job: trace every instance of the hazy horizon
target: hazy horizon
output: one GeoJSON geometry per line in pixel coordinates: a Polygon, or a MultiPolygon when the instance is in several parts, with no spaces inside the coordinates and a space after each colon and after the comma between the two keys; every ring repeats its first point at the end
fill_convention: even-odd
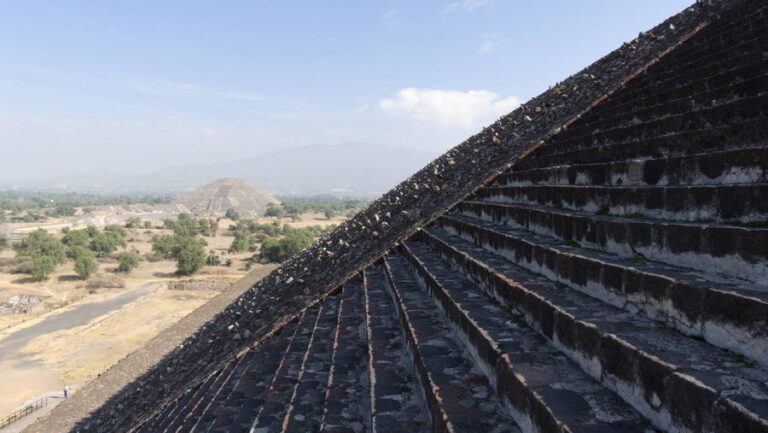
{"type": "Polygon", "coordinates": [[[437,0],[415,3],[400,1],[371,4],[322,3],[268,3],[138,2],[129,4],[73,2],[65,6],[37,0],[14,4],[0,18],[0,183],[8,184],[82,173],[103,173],[104,177],[148,173],[170,166],[232,161],[303,146],[355,143],[415,149],[437,156],[525,101],[690,4],[691,0],[658,0],[639,3],[592,0],[586,2],[524,3],[496,0],[437,0]]]}

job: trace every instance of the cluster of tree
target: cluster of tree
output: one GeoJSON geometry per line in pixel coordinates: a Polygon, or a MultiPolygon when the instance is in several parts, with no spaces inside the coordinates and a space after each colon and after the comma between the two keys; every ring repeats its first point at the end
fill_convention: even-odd
{"type": "Polygon", "coordinates": [[[259,251],[259,258],[263,262],[281,262],[294,254],[310,245],[316,238],[325,235],[336,227],[332,225],[323,227],[315,225],[299,229],[276,221],[269,223],[261,223],[251,220],[239,220],[236,225],[229,227],[234,238],[230,247],[230,252],[259,251]]]}
{"type": "MultiPolygon", "coordinates": [[[[89,278],[98,268],[96,257],[103,257],[114,252],[120,247],[125,247],[126,232],[120,226],[108,226],[102,231],[92,226],[85,229],[75,230],[64,230],[64,235],[60,240],[41,229],[32,232],[24,239],[12,246],[19,257],[28,257],[32,259],[30,267],[31,278],[36,281],[45,280],[55,271],[56,267],[63,264],[69,259],[74,262],[74,270],[79,277],[84,280],[89,278]]],[[[136,253],[123,252],[119,257],[119,262],[124,265],[119,267],[120,271],[127,272],[138,266],[139,257],[136,253]]]]}
{"type": "Polygon", "coordinates": [[[298,215],[308,212],[315,212],[324,214],[329,219],[336,215],[341,214],[364,207],[370,201],[362,199],[345,199],[327,195],[317,195],[319,196],[301,197],[280,197],[283,206],[271,204],[266,208],[265,216],[269,216],[278,217],[298,215]]]}
{"type": "Polygon", "coordinates": [[[152,224],[151,221],[144,221],[139,217],[130,217],[126,222],[125,227],[130,229],[135,228],[140,228],[142,227],[146,229],[152,228],[152,224]]]}
{"type": "Polygon", "coordinates": [[[53,193],[22,191],[2,191],[0,195],[0,210],[10,210],[14,215],[28,209],[52,209],[52,215],[59,216],[55,213],[67,212],[72,208],[103,205],[141,204],[164,204],[171,203],[175,197],[171,195],[110,195],[75,193],[53,193]]]}
{"type": "Polygon", "coordinates": [[[169,229],[173,230],[176,235],[181,236],[193,236],[197,235],[210,236],[215,236],[217,224],[215,220],[204,218],[197,218],[185,213],[181,213],[174,219],[164,219],[164,226],[169,229]]]}
{"type": "Polygon", "coordinates": [[[196,272],[205,265],[207,256],[205,250],[206,242],[202,239],[192,236],[175,234],[173,235],[162,235],[153,237],[153,252],[161,257],[169,259],[175,259],[177,263],[177,273],[181,275],[190,275],[196,272]]]}
{"type": "Polygon", "coordinates": [[[260,259],[265,262],[275,262],[279,263],[292,256],[312,244],[315,238],[310,230],[303,228],[294,231],[281,238],[267,238],[261,245],[259,255],[260,259]]]}

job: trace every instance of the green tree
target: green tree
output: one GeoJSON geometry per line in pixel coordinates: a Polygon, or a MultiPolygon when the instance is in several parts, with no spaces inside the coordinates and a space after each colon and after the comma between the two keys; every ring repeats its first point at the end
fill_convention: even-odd
{"type": "Polygon", "coordinates": [[[225,213],[225,218],[227,218],[235,221],[240,219],[240,216],[238,212],[233,209],[227,209],[227,211],[225,213]]]}
{"type": "Polygon", "coordinates": [[[179,239],[177,259],[177,273],[183,275],[190,275],[196,272],[205,265],[206,258],[206,254],[203,241],[193,237],[182,237],[179,239]]]}
{"type": "Polygon", "coordinates": [[[118,259],[118,271],[123,273],[127,273],[131,271],[139,266],[140,257],[135,253],[126,251],[119,254],[118,259]]]}
{"type": "Polygon", "coordinates": [[[71,258],[75,258],[75,252],[78,248],[87,249],[89,248],[91,240],[87,230],[69,230],[60,241],[67,247],[67,256],[71,258]]]}
{"type": "Polygon", "coordinates": [[[137,228],[141,227],[142,223],[141,218],[137,217],[132,217],[127,220],[125,227],[128,228],[137,228]]]}
{"type": "Polygon", "coordinates": [[[9,240],[6,235],[0,234],[0,252],[1,252],[9,247],[9,240]]]}
{"type": "Polygon", "coordinates": [[[50,257],[53,261],[55,266],[63,263],[66,259],[66,252],[63,244],[54,237],[41,228],[32,232],[23,240],[15,245],[17,256],[25,256],[33,258],[44,256],[50,257]]]}
{"type": "Polygon", "coordinates": [[[268,217],[276,217],[280,218],[284,216],[285,214],[285,210],[277,205],[273,204],[275,203],[269,203],[265,211],[264,215],[268,217]]]}
{"type": "Polygon", "coordinates": [[[249,249],[250,243],[248,237],[240,234],[237,234],[234,239],[229,249],[234,252],[241,252],[245,251],[249,249]]]}
{"type": "Polygon", "coordinates": [[[173,258],[176,254],[176,249],[178,245],[178,240],[176,236],[170,235],[162,235],[158,236],[154,236],[152,240],[152,252],[164,258],[173,258]]]}
{"type": "Polygon", "coordinates": [[[73,206],[66,204],[58,204],[52,213],[53,216],[61,217],[64,216],[72,216],[76,214],[76,210],[73,206]]]}
{"type": "Polygon", "coordinates": [[[290,233],[281,239],[271,238],[266,239],[262,244],[260,254],[261,258],[271,262],[281,262],[307,247],[313,242],[313,236],[309,230],[303,229],[290,233]]]}
{"type": "Polygon", "coordinates": [[[109,233],[113,233],[116,235],[120,238],[124,238],[128,235],[127,234],[126,230],[124,228],[117,225],[109,225],[104,228],[105,232],[109,233]]]}
{"type": "Polygon", "coordinates": [[[150,221],[145,221],[143,225],[145,229],[149,229],[152,228],[152,222],[150,221]]]}
{"type": "Polygon", "coordinates": [[[34,281],[42,281],[47,279],[55,270],[57,265],[57,261],[54,257],[43,255],[38,255],[33,257],[30,269],[31,276],[34,281]]]}
{"type": "Polygon", "coordinates": [[[210,250],[208,255],[206,259],[206,265],[213,266],[218,266],[221,264],[221,260],[220,256],[216,254],[214,250],[210,250]]]}
{"type": "Polygon", "coordinates": [[[97,253],[98,257],[103,257],[117,250],[118,246],[125,246],[125,241],[114,232],[103,232],[98,234],[91,240],[90,245],[91,250],[97,253]]]}
{"type": "Polygon", "coordinates": [[[78,249],[75,256],[74,270],[79,277],[83,280],[87,280],[98,268],[98,265],[93,255],[90,251],[83,249],[78,249]]]}

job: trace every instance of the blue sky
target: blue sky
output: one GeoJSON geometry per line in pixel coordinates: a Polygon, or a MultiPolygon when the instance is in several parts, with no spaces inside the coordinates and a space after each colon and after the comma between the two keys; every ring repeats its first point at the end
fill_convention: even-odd
{"type": "Polygon", "coordinates": [[[29,179],[76,172],[139,173],[169,165],[239,158],[293,146],[362,142],[416,148],[439,154],[528,99],[690,4],[692,0],[546,0],[311,1],[44,1],[3,1],[0,31],[0,181],[29,179]]]}

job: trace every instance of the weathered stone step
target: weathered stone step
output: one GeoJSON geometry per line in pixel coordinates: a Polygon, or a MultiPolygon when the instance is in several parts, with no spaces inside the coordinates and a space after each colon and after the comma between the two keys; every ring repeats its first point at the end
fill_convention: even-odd
{"type": "Polygon", "coordinates": [[[768,182],[768,147],[754,147],[656,159],[646,159],[588,164],[563,165],[522,171],[510,171],[497,177],[491,185],[495,186],[566,185],[626,186],[642,186],[651,185],[664,186],[760,183],[768,182]]]}
{"type": "Polygon", "coordinates": [[[254,419],[243,419],[243,424],[248,424],[251,432],[271,433],[280,431],[284,419],[296,385],[300,376],[301,371],[319,316],[319,306],[315,305],[307,310],[302,317],[298,330],[293,336],[286,352],[269,386],[263,402],[260,406],[257,414],[254,419]]]}
{"type": "Polygon", "coordinates": [[[561,284],[557,284],[518,267],[505,258],[437,228],[422,231],[418,238],[427,244],[454,269],[476,282],[499,303],[524,316],[527,322],[591,376],[613,390],[653,421],[656,426],[666,431],[728,432],[739,431],[761,431],[768,427],[768,371],[740,356],[685,336],[656,322],[599,301],[561,284]]]}
{"type": "Polygon", "coordinates": [[[235,366],[223,383],[213,393],[209,394],[204,398],[205,404],[204,409],[200,415],[196,417],[196,420],[190,431],[194,433],[207,431],[214,420],[216,416],[216,412],[231,393],[239,380],[247,369],[249,365],[256,357],[256,351],[252,350],[231,363],[235,366]]]}
{"type": "Polygon", "coordinates": [[[488,380],[462,348],[463,344],[456,341],[448,324],[432,298],[420,288],[403,257],[389,254],[385,259],[385,269],[400,315],[401,321],[416,369],[419,375],[433,424],[432,432],[491,433],[520,432],[509,410],[502,405],[488,380]]]}
{"type": "Polygon", "coordinates": [[[313,333],[311,344],[304,361],[300,375],[289,406],[282,424],[282,432],[314,432],[319,428],[327,387],[333,349],[334,337],[338,319],[338,311],[341,298],[338,294],[326,297],[322,303],[317,325],[313,333]]]}
{"type": "Polygon", "coordinates": [[[648,93],[638,93],[626,96],[610,106],[601,107],[567,130],[564,136],[542,150],[543,154],[550,153],[555,148],[565,146],[568,140],[590,134],[596,130],[606,129],[608,125],[629,125],[679,113],[715,107],[742,98],[764,94],[768,78],[768,59],[758,58],[749,64],[740,59],[731,65],[708,65],[709,71],[699,73],[700,79],[691,81],[682,81],[682,86],[661,86],[655,83],[647,89],[648,93]]]}
{"type": "MultiPolygon", "coordinates": [[[[616,114],[612,117],[602,117],[594,123],[580,123],[555,142],[542,146],[532,153],[531,157],[538,157],[560,152],[564,150],[570,151],[591,148],[605,144],[624,141],[630,138],[644,138],[653,137],[684,129],[688,130],[727,124],[735,119],[751,119],[761,117],[768,105],[768,97],[763,87],[755,88],[766,83],[758,80],[756,84],[752,83],[745,84],[743,88],[755,90],[761,92],[754,95],[737,96],[733,94],[723,95],[720,100],[712,100],[707,103],[697,103],[689,97],[678,101],[670,101],[657,106],[638,108],[627,113],[616,114]]],[[[765,71],[768,72],[768,61],[765,61],[765,71]]]]}
{"type": "Polygon", "coordinates": [[[640,121],[615,124],[601,122],[600,129],[587,130],[582,135],[570,138],[563,142],[554,143],[547,146],[542,146],[532,153],[530,157],[535,158],[564,151],[571,152],[578,150],[592,150],[600,146],[627,142],[631,140],[643,141],[672,133],[676,131],[723,127],[731,125],[734,120],[755,119],[763,117],[768,109],[768,94],[744,98],[718,106],[690,111],[654,118],[644,122],[640,121]]]}
{"type": "Polygon", "coordinates": [[[546,236],[555,237],[568,242],[575,242],[585,247],[602,249],[623,257],[635,257],[639,255],[647,259],[695,269],[709,273],[717,273],[747,279],[768,285],[768,228],[760,229],[729,225],[707,224],[674,223],[609,216],[524,205],[510,205],[477,201],[465,201],[455,206],[456,213],[512,227],[522,228],[546,236]]]}
{"type": "MultiPolygon", "coordinates": [[[[739,60],[730,65],[726,65],[730,70],[717,65],[707,66],[711,73],[696,81],[684,81],[682,86],[649,85],[648,93],[637,94],[636,99],[628,99],[599,110],[600,116],[592,114],[583,122],[567,130],[567,135],[563,139],[577,137],[596,129],[603,129],[605,125],[626,123],[635,119],[641,122],[646,122],[656,117],[679,113],[689,110],[696,110],[707,107],[714,107],[738,99],[763,93],[768,75],[768,59],[761,58],[749,63],[739,60]]],[[[556,145],[561,145],[566,140],[558,140],[556,145]]]]}
{"type": "Polygon", "coordinates": [[[763,145],[768,127],[768,117],[763,116],[755,119],[733,119],[727,124],[715,127],[708,127],[697,129],[670,131],[666,134],[654,137],[630,137],[624,141],[605,144],[585,149],[565,149],[560,153],[538,156],[532,154],[514,164],[515,170],[525,170],[560,165],[605,162],[643,158],[659,158],[729,149],[763,145]]]}
{"type": "Polygon", "coordinates": [[[430,422],[426,412],[427,407],[420,390],[418,381],[414,374],[414,366],[407,351],[395,304],[389,291],[383,267],[372,267],[365,271],[365,284],[366,326],[368,338],[369,377],[371,400],[371,433],[425,432],[430,430],[430,422]]]}
{"type": "Polygon", "coordinates": [[[449,232],[508,258],[523,268],[543,275],[552,280],[566,284],[589,295],[629,311],[640,311],[651,319],[658,320],[689,335],[702,338],[714,345],[747,356],[768,367],[768,288],[738,282],[733,279],[719,279],[693,271],[655,262],[619,258],[613,255],[573,246],[520,229],[516,229],[460,215],[441,217],[436,223],[449,232]]]}
{"type": "Polygon", "coordinates": [[[177,407],[176,411],[172,412],[166,420],[158,425],[157,431],[162,432],[170,433],[178,431],[181,427],[186,416],[193,408],[199,404],[205,392],[218,381],[221,375],[221,370],[212,374],[194,389],[189,391],[189,398],[183,398],[183,402],[177,407]]]}
{"type": "Polygon", "coordinates": [[[214,412],[215,418],[209,428],[211,432],[221,433],[228,432],[246,431],[262,403],[269,386],[280,364],[293,336],[298,330],[299,320],[286,324],[278,335],[272,336],[254,350],[254,357],[248,364],[247,368],[243,374],[238,380],[232,391],[214,412]]]}
{"type": "Polygon", "coordinates": [[[219,392],[226,383],[238,365],[238,362],[231,362],[218,372],[214,380],[205,386],[201,388],[201,393],[197,402],[192,406],[187,408],[183,417],[178,417],[176,428],[169,428],[168,432],[190,432],[198,422],[211,401],[219,392]]]}
{"type": "Polygon", "coordinates": [[[678,186],[634,186],[628,187],[608,186],[560,185],[541,185],[514,187],[484,187],[475,192],[472,199],[508,204],[523,204],[568,209],[598,214],[674,221],[740,223],[757,223],[768,220],[768,183],[750,184],[678,186]]]}
{"type": "Polygon", "coordinates": [[[426,244],[409,242],[401,250],[413,268],[419,282],[440,304],[452,326],[496,388],[501,398],[506,399],[518,424],[524,432],[554,431],[561,432],[647,432],[651,430],[641,415],[610,391],[588,376],[576,365],[533,330],[520,325],[521,317],[513,314],[497,305],[474,283],[447,266],[426,244]]]}
{"type": "Polygon", "coordinates": [[[365,311],[363,282],[357,277],[343,286],[333,349],[332,359],[320,428],[319,432],[346,433],[357,433],[369,431],[370,421],[369,396],[369,385],[367,381],[367,339],[364,322],[365,311]]]}
{"type": "MultiPolygon", "coordinates": [[[[729,75],[732,71],[740,69],[745,65],[752,65],[764,59],[761,55],[761,50],[768,42],[768,37],[764,32],[765,21],[760,24],[749,23],[753,26],[749,33],[734,35],[733,44],[726,50],[713,50],[708,46],[698,53],[694,50],[684,53],[689,59],[668,63],[672,66],[663,71],[651,69],[634,79],[632,85],[623,92],[621,98],[611,99],[604,106],[600,106],[595,114],[601,115],[629,104],[637,105],[647,95],[652,98],[663,94],[665,88],[672,93],[672,97],[676,97],[683,91],[694,97],[703,90],[727,84],[735,80],[729,75]],[[690,86],[691,81],[696,86],[690,86]],[[709,82],[702,82],[703,78],[709,82]]],[[[736,77],[735,82],[750,78],[750,75],[736,77]]],[[[723,40],[725,35],[717,35],[717,39],[723,40]]]]}

